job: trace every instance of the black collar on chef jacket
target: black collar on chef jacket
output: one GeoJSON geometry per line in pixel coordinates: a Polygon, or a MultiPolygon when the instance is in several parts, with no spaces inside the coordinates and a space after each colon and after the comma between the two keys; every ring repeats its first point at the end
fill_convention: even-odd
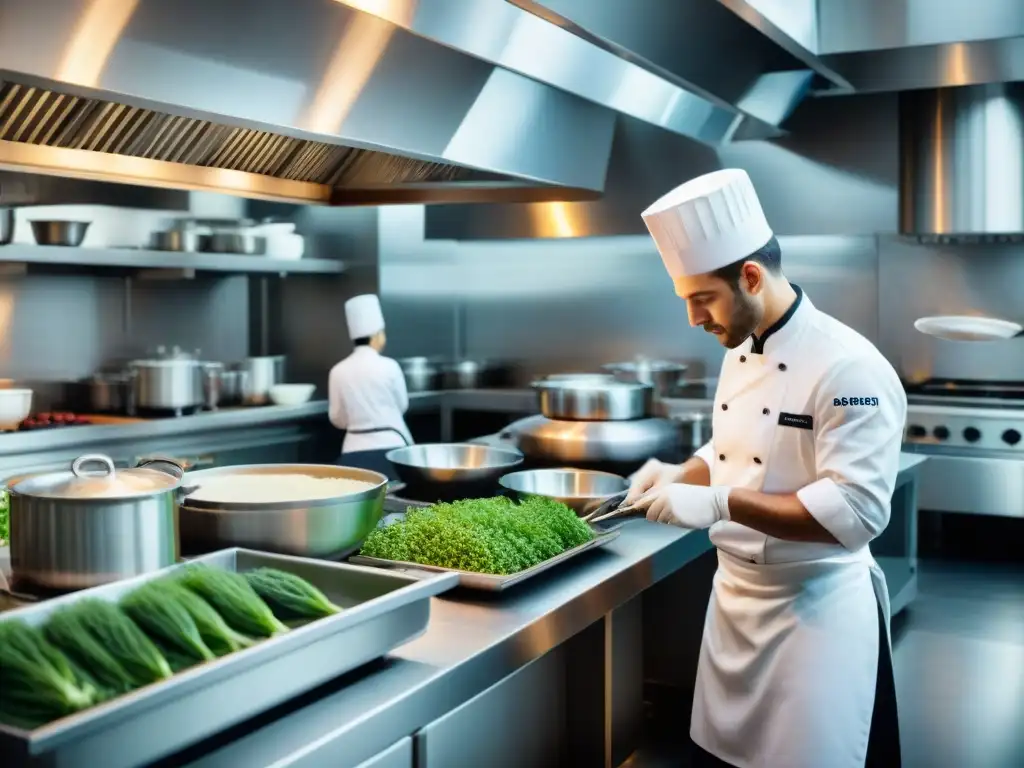
{"type": "Polygon", "coordinates": [[[750,352],[754,354],[763,354],[766,341],[785,326],[793,317],[802,303],[803,297],[803,290],[797,285],[791,284],[796,294],[796,298],[782,316],[759,337],[753,334],[751,336],[751,347],[750,352]]]}

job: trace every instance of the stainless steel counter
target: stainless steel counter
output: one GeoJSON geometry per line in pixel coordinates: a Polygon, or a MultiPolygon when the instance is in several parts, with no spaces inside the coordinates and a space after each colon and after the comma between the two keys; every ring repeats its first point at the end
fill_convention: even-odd
{"type": "MultiPolygon", "coordinates": [[[[634,521],[627,523],[618,539],[577,562],[549,573],[534,586],[526,585],[498,598],[481,599],[466,592],[432,600],[430,620],[426,634],[360,674],[341,680],[315,700],[188,764],[203,768],[246,766],[354,766],[393,746],[569,640],[711,548],[706,534],[634,521]]],[[[468,733],[467,742],[493,735],[468,733]]],[[[515,709],[534,705],[519,701],[512,704],[515,709]]]]}
{"type": "Polygon", "coordinates": [[[0,457],[59,449],[71,446],[82,448],[105,443],[178,436],[200,432],[263,426],[319,417],[327,413],[327,401],[313,401],[299,406],[269,406],[245,408],[234,408],[173,418],[151,419],[134,422],[104,425],[64,427],[11,433],[0,435],[0,457]]]}

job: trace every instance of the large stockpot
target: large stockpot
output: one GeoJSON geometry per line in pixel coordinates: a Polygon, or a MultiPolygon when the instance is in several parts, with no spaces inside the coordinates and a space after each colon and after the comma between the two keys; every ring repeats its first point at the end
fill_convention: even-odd
{"type": "Polygon", "coordinates": [[[354,552],[381,520],[388,479],[380,473],[351,467],[307,464],[265,464],[221,467],[186,473],[185,480],[191,493],[210,477],[237,476],[243,485],[247,476],[292,474],[324,478],[340,478],[358,480],[374,484],[366,490],[334,498],[300,501],[253,503],[223,502],[186,498],[178,508],[182,550],[189,553],[202,552],[236,546],[268,552],[320,558],[338,558],[354,552]]]}
{"type": "Polygon", "coordinates": [[[242,385],[242,402],[247,405],[265,405],[270,402],[269,393],[272,386],[285,382],[285,356],[264,356],[250,357],[238,364],[238,370],[246,372],[245,379],[242,385]]]}
{"type": "Polygon", "coordinates": [[[542,416],[533,416],[513,423],[502,434],[507,434],[522,452],[531,459],[568,465],[588,464],[615,465],[629,465],[641,463],[649,458],[677,450],[681,441],[682,431],[678,425],[668,419],[652,418],[623,421],[595,421],[589,422],[552,420],[542,416]]]}
{"type": "Polygon", "coordinates": [[[540,410],[544,417],[555,420],[582,421],[620,421],[640,419],[650,415],[653,398],[653,388],[646,384],[596,380],[592,378],[541,379],[531,385],[539,392],[540,410]]]}
{"type": "Polygon", "coordinates": [[[131,361],[130,366],[134,376],[135,406],[142,409],[180,411],[202,405],[204,401],[202,371],[201,363],[193,357],[176,350],[166,355],[161,347],[156,358],[131,361]]]}
{"type": "Polygon", "coordinates": [[[441,367],[429,358],[420,356],[399,359],[398,362],[404,376],[408,393],[438,391],[441,387],[441,367]]]}
{"type": "Polygon", "coordinates": [[[116,470],[110,457],[94,453],[77,458],[69,470],[21,477],[9,482],[11,566],[14,577],[51,589],[68,590],[87,588],[155,571],[177,562],[176,506],[181,487],[181,467],[167,460],[151,460],[134,469],[116,470]]]}

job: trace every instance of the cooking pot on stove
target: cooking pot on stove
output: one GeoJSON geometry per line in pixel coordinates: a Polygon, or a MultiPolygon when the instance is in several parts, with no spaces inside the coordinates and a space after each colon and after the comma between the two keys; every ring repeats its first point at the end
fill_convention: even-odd
{"type": "Polygon", "coordinates": [[[195,357],[175,347],[169,352],[160,346],[153,358],[134,360],[129,364],[134,377],[135,406],[141,409],[180,411],[200,406],[204,403],[202,365],[195,357]]]}

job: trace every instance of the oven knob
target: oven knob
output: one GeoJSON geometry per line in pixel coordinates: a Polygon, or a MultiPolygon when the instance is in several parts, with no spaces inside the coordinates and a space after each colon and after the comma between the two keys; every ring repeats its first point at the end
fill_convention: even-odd
{"type": "Polygon", "coordinates": [[[924,437],[927,435],[927,431],[924,427],[917,425],[910,425],[908,428],[908,434],[910,437],[917,438],[924,437]]]}
{"type": "Polygon", "coordinates": [[[1021,433],[1014,429],[1009,429],[1003,432],[1002,437],[1003,441],[1012,446],[1017,444],[1021,439],[1021,433]]]}
{"type": "Polygon", "coordinates": [[[981,438],[981,434],[979,430],[973,427],[969,427],[963,430],[963,436],[966,441],[972,443],[977,442],[981,438]]]}
{"type": "Polygon", "coordinates": [[[941,440],[946,440],[950,437],[950,432],[948,428],[944,426],[937,426],[933,431],[933,435],[936,439],[941,440]]]}

